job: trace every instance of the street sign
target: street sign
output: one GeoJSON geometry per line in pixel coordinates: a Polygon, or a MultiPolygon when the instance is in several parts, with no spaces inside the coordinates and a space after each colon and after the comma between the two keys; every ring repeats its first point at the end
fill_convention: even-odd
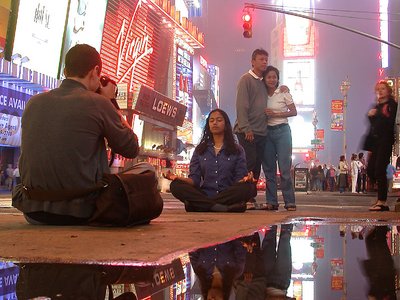
{"type": "Polygon", "coordinates": [[[323,142],[319,139],[312,139],[311,142],[312,145],[318,145],[322,143],[323,142]]]}

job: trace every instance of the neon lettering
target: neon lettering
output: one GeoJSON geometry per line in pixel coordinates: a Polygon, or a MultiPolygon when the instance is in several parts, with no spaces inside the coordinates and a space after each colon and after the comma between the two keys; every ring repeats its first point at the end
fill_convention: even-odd
{"type": "MultiPolygon", "coordinates": [[[[146,34],[140,37],[133,37],[134,32],[133,28],[133,24],[138,11],[142,4],[142,0],[139,0],[128,26],[126,26],[127,22],[124,18],[121,27],[117,36],[116,43],[118,47],[118,52],[116,73],[119,77],[121,72],[121,66],[123,62],[128,62],[128,67],[119,79],[119,83],[123,82],[128,75],[131,74],[130,81],[130,89],[133,85],[133,79],[135,71],[136,65],[144,58],[154,52],[150,44],[150,36],[146,34]]],[[[145,27],[144,30],[146,32],[147,27],[145,27]]]]}

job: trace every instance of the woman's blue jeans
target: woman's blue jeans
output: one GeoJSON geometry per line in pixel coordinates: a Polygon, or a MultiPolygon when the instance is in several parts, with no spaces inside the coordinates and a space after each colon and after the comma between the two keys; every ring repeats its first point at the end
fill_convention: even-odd
{"type": "Polygon", "coordinates": [[[285,204],[285,207],[295,206],[295,196],[291,173],[292,159],[292,139],[290,125],[285,125],[272,129],[269,127],[266,138],[263,163],[263,168],[266,179],[266,200],[268,204],[278,205],[277,186],[276,180],[277,166],[277,162],[280,170],[281,189],[285,204]]]}

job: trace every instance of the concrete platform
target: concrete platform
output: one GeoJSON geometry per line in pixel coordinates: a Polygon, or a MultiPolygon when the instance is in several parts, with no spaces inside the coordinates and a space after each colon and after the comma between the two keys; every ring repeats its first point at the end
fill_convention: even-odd
{"type": "MultiPolygon", "coordinates": [[[[256,230],[266,225],[289,222],[297,218],[329,218],[346,223],[361,220],[365,222],[375,222],[379,219],[383,222],[400,223],[399,218],[400,214],[395,212],[368,212],[367,208],[370,204],[371,198],[351,196],[341,197],[331,194],[308,195],[300,194],[297,198],[298,210],[294,212],[288,212],[281,208],[278,212],[262,211],[248,211],[244,213],[186,213],[180,203],[170,197],[166,197],[166,207],[161,216],[148,225],[129,228],[114,228],[35,226],[27,224],[21,213],[12,208],[1,208],[0,213],[0,259],[21,262],[73,263],[127,264],[131,265],[144,264],[169,263],[172,259],[191,250],[231,239],[239,236],[252,234],[256,230]]],[[[393,207],[394,202],[392,198],[389,203],[393,207]]],[[[264,198],[260,195],[258,201],[264,198]]]]}

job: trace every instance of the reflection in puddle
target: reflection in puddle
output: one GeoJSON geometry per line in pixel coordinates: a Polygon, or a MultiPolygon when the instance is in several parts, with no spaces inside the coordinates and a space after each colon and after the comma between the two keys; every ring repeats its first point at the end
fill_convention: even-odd
{"type": "Polygon", "coordinates": [[[366,222],[343,225],[339,224],[327,225],[317,221],[303,221],[292,224],[282,224],[264,227],[248,236],[205,248],[201,248],[180,257],[166,265],[127,266],[18,263],[6,262],[0,263],[0,299],[71,299],[200,299],[204,298],[215,299],[261,300],[270,299],[368,299],[395,299],[400,283],[397,272],[399,268],[399,240],[398,227],[366,222]]]}

